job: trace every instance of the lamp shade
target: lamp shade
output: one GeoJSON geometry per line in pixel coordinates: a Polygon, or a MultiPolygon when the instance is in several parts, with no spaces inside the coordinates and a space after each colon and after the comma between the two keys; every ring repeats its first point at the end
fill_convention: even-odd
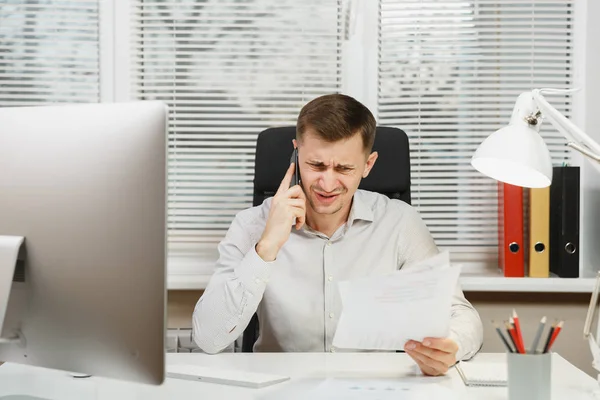
{"type": "Polygon", "coordinates": [[[485,139],[480,145],[472,158],[471,165],[480,172],[496,180],[518,186],[533,188],[540,188],[549,186],[552,180],[552,163],[549,151],[543,139],[535,128],[523,123],[513,123],[498,130],[485,139]]]}

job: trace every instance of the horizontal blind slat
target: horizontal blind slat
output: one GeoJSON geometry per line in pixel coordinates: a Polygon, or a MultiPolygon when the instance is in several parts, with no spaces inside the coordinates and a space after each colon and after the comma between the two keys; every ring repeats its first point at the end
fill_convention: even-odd
{"type": "MultiPolygon", "coordinates": [[[[439,246],[457,249],[471,247],[497,253],[497,184],[479,173],[470,165],[470,159],[480,142],[491,133],[507,124],[519,93],[538,87],[568,87],[572,84],[573,48],[572,29],[573,1],[535,1],[525,3],[511,0],[464,2],[382,0],[380,10],[378,88],[378,123],[402,128],[409,136],[411,151],[412,204],[417,207],[439,246]]],[[[564,138],[548,124],[543,124],[541,132],[556,164],[571,159],[564,138]]],[[[552,105],[568,117],[573,113],[569,96],[550,99],[552,105]]]]}
{"type": "Polygon", "coordinates": [[[191,13],[196,2],[162,3],[159,9],[152,1],[136,0],[132,9],[131,72],[132,94],[134,98],[163,100],[169,105],[168,236],[170,246],[185,246],[190,243],[213,248],[223,237],[236,213],[252,204],[252,195],[255,146],[258,133],[271,126],[294,125],[300,108],[309,100],[320,95],[341,90],[341,6],[336,0],[319,1],[319,13],[305,2],[287,1],[276,2],[266,7],[264,2],[217,2],[204,6],[202,13],[191,13]]]}

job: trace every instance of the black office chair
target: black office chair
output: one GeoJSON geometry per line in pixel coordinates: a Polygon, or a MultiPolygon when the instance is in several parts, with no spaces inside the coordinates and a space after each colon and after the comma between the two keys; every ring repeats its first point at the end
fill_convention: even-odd
{"type": "MultiPolygon", "coordinates": [[[[391,127],[377,127],[373,151],[377,151],[379,156],[374,167],[368,177],[362,180],[359,188],[383,194],[391,198],[401,200],[409,204],[411,203],[410,182],[410,158],[408,137],[403,130],[391,127]]],[[[259,134],[256,145],[253,205],[260,205],[266,198],[271,197],[275,194],[288,167],[293,149],[292,141],[295,137],[295,126],[267,129],[259,134]]],[[[242,352],[252,352],[254,344],[258,337],[259,329],[258,318],[255,313],[243,334],[242,343],[242,352]]]]}

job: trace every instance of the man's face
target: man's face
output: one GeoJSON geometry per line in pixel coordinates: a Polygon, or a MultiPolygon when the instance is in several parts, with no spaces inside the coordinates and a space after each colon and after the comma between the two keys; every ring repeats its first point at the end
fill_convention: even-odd
{"type": "Polygon", "coordinates": [[[298,143],[299,165],[302,185],[312,210],[318,214],[333,214],[347,210],[362,178],[368,175],[377,157],[377,153],[372,153],[368,157],[363,148],[362,136],[358,133],[348,139],[331,143],[323,140],[313,133],[309,127],[303,135],[302,142],[298,143]]]}

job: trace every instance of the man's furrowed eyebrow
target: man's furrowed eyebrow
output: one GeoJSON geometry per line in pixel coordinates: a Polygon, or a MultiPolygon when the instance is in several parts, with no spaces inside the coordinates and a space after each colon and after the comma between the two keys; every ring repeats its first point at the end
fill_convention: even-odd
{"type": "Polygon", "coordinates": [[[339,164],[335,167],[337,168],[348,169],[353,169],[355,168],[354,165],[346,164],[339,164]]]}
{"type": "MultiPolygon", "coordinates": [[[[315,160],[307,160],[306,162],[311,165],[316,166],[328,166],[323,161],[315,160]]],[[[355,169],[355,166],[350,164],[338,164],[334,167],[336,168],[347,169],[355,169]]]]}

